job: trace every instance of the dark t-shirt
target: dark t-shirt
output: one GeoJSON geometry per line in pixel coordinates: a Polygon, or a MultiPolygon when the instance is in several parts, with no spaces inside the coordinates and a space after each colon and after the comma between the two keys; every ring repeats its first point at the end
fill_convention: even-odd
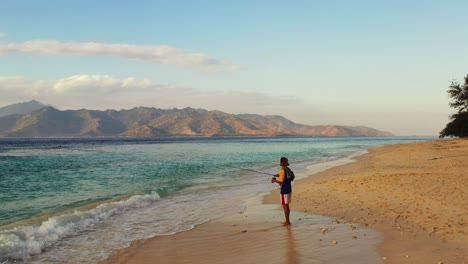
{"type": "Polygon", "coordinates": [[[291,176],[288,173],[288,169],[281,168],[284,170],[285,176],[283,183],[281,184],[281,188],[280,193],[283,194],[288,194],[292,192],[291,180],[291,176]]]}

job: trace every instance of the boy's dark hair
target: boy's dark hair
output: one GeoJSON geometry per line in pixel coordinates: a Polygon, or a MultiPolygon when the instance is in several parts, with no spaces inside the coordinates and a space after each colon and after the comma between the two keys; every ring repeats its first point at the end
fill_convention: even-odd
{"type": "Polygon", "coordinates": [[[288,162],[288,159],[285,157],[281,157],[280,159],[280,163],[283,164],[286,162],[288,162]]]}

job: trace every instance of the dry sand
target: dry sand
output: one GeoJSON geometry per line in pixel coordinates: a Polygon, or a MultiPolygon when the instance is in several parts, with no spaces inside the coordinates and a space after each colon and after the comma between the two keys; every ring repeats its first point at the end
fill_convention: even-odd
{"type": "Polygon", "coordinates": [[[370,149],[368,154],[356,158],[357,162],[331,168],[302,180],[296,181],[293,192],[292,227],[283,227],[278,224],[284,220],[281,212],[276,204],[279,195],[275,192],[265,197],[266,205],[251,201],[246,211],[201,225],[189,231],[170,236],[163,236],[135,242],[128,248],[120,250],[103,263],[294,263],[405,263],[411,264],[442,263],[468,263],[468,140],[436,140],[424,142],[383,146],[370,149]],[[334,218],[323,217],[317,215],[329,216],[334,218]]]}

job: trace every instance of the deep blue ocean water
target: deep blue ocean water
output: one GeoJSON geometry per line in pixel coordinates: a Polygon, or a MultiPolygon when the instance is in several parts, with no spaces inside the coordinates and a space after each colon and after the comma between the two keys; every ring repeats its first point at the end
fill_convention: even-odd
{"type": "Polygon", "coordinates": [[[363,151],[371,146],[427,140],[432,138],[408,137],[374,138],[301,138],[297,137],[253,138],[197,138],[173,137],[144,139],[130,138],[65,139],[0,139],[0,263],[24,262],[28,263],[77,262],[94,263],[108,256],[117,248],[128,246],[133,240],[185,231],[228,212],[243,209],[245,200],[260,193],[273,190],[275,186],[270,183],[268,174],[278,173],[280,156],[289,157],[292,170],[299,172],[311,164],[341,158],[363,151]]]}

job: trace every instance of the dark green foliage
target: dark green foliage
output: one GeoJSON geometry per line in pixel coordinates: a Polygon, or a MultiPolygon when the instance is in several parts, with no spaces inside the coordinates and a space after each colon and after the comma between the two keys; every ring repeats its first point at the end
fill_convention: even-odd
{"type": "Polygon", "coordinates": [[[451,119],[452,119],[440,133],[440,137],[442,138],[446,136],[461,137],[468,137],[468,112],[462,112],[464,113],[459,113],[452,115],[451,119]]]}
{"type": "Polygon", "coordinates": [[[449,103],[450,106],[458,110],[458,113],[464,112],[468,112],[468,74],[465,78],[465,83],[461,84],[457,82],[452,82],[452,83],[449,87],[448,93],[449,93],[450,98],[452,98],[452,102],[449,103]]]}
{"type": "Polygon", "coordinates": [[[440,139],[447,136],[460,137],[468,137],[468,74],[465,78],[464,85],[457,82],[453,82],[449,87],[448,93],[449,97],[453,100],[448,104],[455,109],[459,112],[451,116],[451,120],[446,126],[440,133],[440,139]]]}

